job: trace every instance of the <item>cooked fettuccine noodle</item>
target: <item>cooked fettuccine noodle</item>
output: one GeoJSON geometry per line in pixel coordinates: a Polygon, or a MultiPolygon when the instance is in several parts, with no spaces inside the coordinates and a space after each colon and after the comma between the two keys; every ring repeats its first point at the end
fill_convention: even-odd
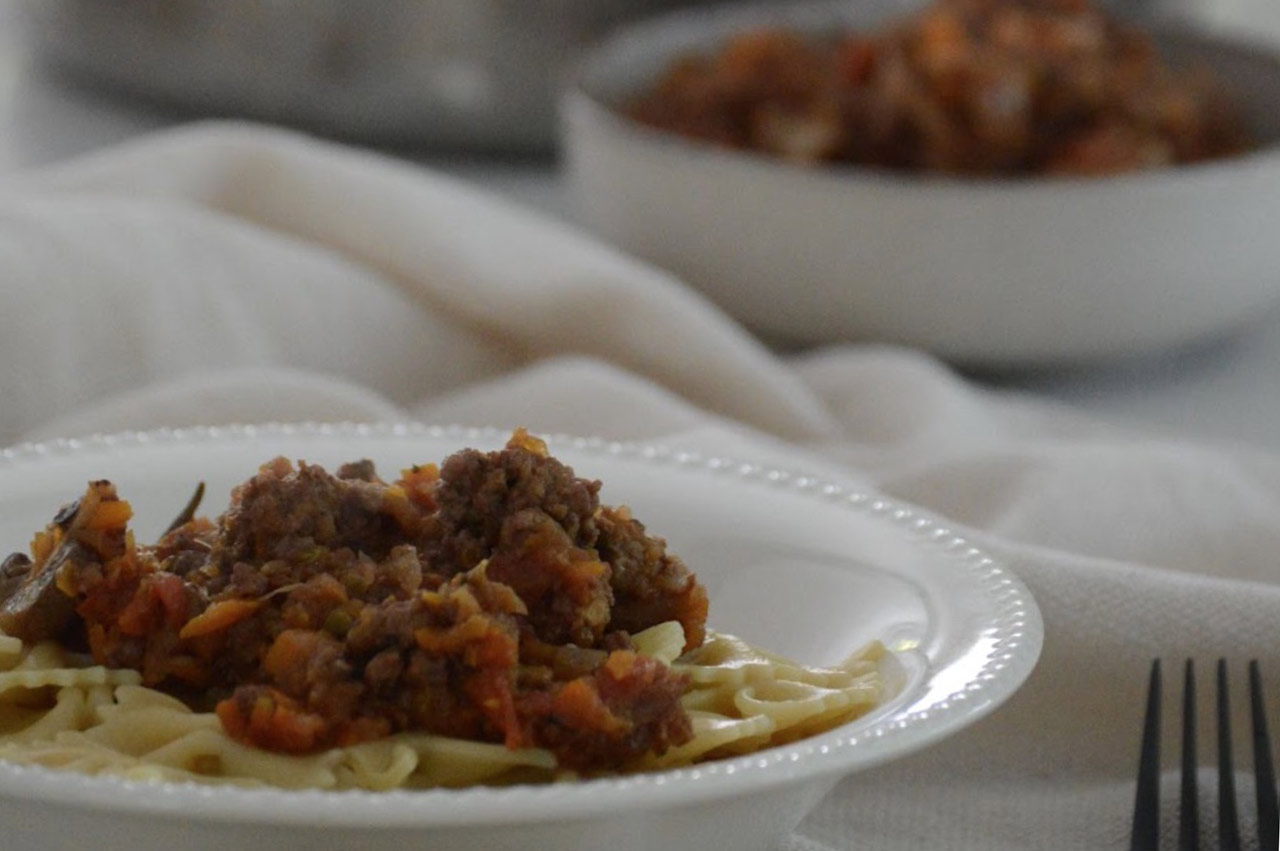
{"type": "MultiPolygon", "coordinates": [[[[105,669],[50,642],[29,645],[0,633],[0,759],[55,768],[136,779],[305,788],[378,790],[564,779],[551,752],[539,749],[510,750],[502,745],[416,733],[399,733],[382,739],[305,756],[294,756],[243,745],[225,736],[214,713],[195,712],[178,699],[142,685],[136,671],[105,669]]],[[[694,739],[659,756],[648,757],[638,769],[662,769],[745,753],[795,740],[855,719],[882,700],[884,688],[878,664],[885,650],[876,642],[837,667],[808,667],[757,649],[733,636],[711,633],[702,646],[680,657],[685,638],[679,622],[664,622],[633,637],[639,652],[671,665],[691,682],[682,700],[693,722],[694,739]]]]}

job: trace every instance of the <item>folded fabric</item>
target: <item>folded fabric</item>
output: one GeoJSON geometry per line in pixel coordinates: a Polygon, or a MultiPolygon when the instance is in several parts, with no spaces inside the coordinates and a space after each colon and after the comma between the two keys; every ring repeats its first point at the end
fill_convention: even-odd
{"type": "Polygon", "coordinates": [[[565,227],[412,164],[255,125],[213,123],[170,131],[41,172],[7,176],[0,187],[0,444],[131,428],[254,421],[423,419],[650,441],[774,462],[887,493],[946,516],[1011,564],[1037,597],[1048,625],[1043,659],[1025,688],[998,712],[935,748],[844,781],[790,840],[789,849],[1099,849],[1124,845],[1144,674],[1152,656],[1262,658],[1267,679],[1280,684],[1274,627],[1280,620],[1280,458],[1256,451],[1159,441],[1042,401],[978,389],[922,353],[877,346],[842,347],[786,359],[776,356],[680,282],[565,227]]]}

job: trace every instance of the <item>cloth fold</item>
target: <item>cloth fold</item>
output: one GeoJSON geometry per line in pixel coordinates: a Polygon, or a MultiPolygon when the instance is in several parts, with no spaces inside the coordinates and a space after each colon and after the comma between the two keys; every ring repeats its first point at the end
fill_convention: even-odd
{"type": "Polygon", "coordinates": [[[935,748],[845,780],[789,840],[788,851],[843,849],[1098,849],[1124,846],[1144,677],[1151,657],[1260,658],[1268,681],[1280,683],[1275,637],[1280,615],[1280,459],[1260,451],[1158,440],[1041,400],[983,390],[920,352],[879,346],[846,346],[779,358],[680,282],[570,229],[415,165],[253,124],[204,123],[165,132],[43,171],[7,176],[0,186],[0,444],[101,431],[229,422],[422,419],[646,441],[771,462],[882,492],[939,514],[1012,565],[1041,603],[1047,627],[1043,659],[1025,687],[1003,708],[935,748]]]}

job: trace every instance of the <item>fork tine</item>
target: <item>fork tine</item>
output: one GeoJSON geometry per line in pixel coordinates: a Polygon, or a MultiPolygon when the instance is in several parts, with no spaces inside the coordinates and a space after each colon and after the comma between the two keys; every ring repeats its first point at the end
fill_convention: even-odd
{"type": "Polygon", "coordinates": [[[1225,659],[1219,659],[1217,665],[1217,729],[1219,766],[1218,787],[1218,797],[1219,843],[1220,851],[1241,851],[1232,754],[1230,704],[1228,689],[1227,667],[1225,659]]]}
{"type": "Polygon", "coordinates": [[[1196,691],[1193,661],[1189,659],[1185,661],[1184,674],[1183,703],[1182,709],[1183,715],[1180,791],[1179,851],[1198,851],[1200,827],[1199,818],[1197,773],[1198,765],[1196,735],[1196,691]]]}
{"type": "MultiPolygon", "coordinates": [[[[1160,755],[1162,683],[1161,660],[1155,659],[1151,664],[1133,815],[1130,851],[1159,851],[1160,755]]],[[[1252,766],[1255,779],[1258,851],[1280,850],[1280,806],[1259,663],[1256,659],[1249,662],[1248,671],[1252,742],[1252,766]]],[[[1216,661],[1216,733],[1218,752],[1218,851],[1242,851],[1233,756],[1228,667],[1226,659],[1216,661]]],[[[1196,686],[1193,660],[1185,661],[1182,700],[1182,739],[1178,851],[1198,851],[1200,826],[1197,776],[1198,768],[1196,737],[1196,686]]]]}
{"type": "Polygon", "coordinates": [[[1280,846],[1280,807],[1277,800],[1277,790],[1270,738],[1268,734],[1259,663],[1253,659],[1249,665],[1249,673],[1253,747],[1253,756],[1258,817],[1258,847],[1263,851],[1280,846]]]}
{"type": "Polygon", "coordinates": [[[1151,665],[1139,763],[1139,768],[1134,806],[1130,851],[1159,851],[1159,751],[1161,700],[1161,675],[1160,662],[1157,658],[1151,665]]]}

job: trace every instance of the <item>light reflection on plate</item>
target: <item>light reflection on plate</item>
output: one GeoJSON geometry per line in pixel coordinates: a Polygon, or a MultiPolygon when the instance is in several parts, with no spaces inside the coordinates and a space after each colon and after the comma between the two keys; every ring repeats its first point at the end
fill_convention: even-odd
{"type": "MultiPolygon", "coordinates": [[[[1009,697],[1028,676],[1040,651],[1043,626],[1031,595],[1004,565],[928,516],[881,498],[775,468],[647,446],[568,437],[550,439],[551,451],[585,477],[602,480],[602,502],[626,505],[697,572],[711,592],[710,626],[807,663],[832,664],[870,640],[882,640],[894,651],[883,667],[895,694],[872,714],[828,733],[754,755],[667,772],[552,786],[391,793],[267,791],[135,783],[0,764],[0,819],[8,846],[41,851],[89,843],[96,851],[170,849],[309,849],[355,846],[376,851],[425,840],[435,849],[608,848],[617,851],[665,848],[768,849],[796,825],[841,777],[918,750],[971,723],[1009,697]]],[[[387,475],[414,463],[437,461],[462,447],[498,448],[506,433],[462,427],[275,425],[128,434],[0,450],[0,550],[20,549],[59,505],[77,496],[90,478],[110,478],[133,505],[140,540],[153,539],[200,479],[209,485],[205,509],[217,514],[231,487],[276,454],[330,466],[367,456],[387,475]]]]}

